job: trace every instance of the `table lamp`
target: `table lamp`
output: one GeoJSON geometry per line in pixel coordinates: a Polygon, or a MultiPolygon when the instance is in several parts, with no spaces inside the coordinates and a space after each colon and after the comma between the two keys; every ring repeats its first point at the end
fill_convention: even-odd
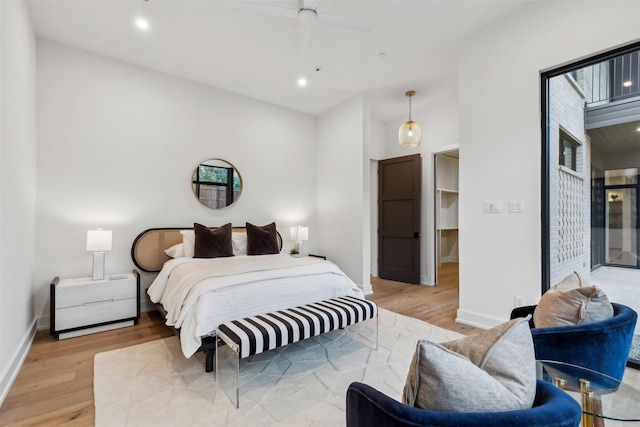
{"type": "Polygon", "coordinates": [[[104,279],[105,263],[105,251],[110,251],[112,248],[112,230],[107,230],[98,229],[96,230],[87,230],[87,251],[93,252],[93,271],[92,280],[100,280],[104,279]]]}
{"type": "Polygon", "coordinates": [[[295,226],[290,228],[290,239],[295,241],[295,247],[300,255],[301,256],[303,255],[302,250],[303,241],[308,240],[308,227],[299,226],[295,226]]]}

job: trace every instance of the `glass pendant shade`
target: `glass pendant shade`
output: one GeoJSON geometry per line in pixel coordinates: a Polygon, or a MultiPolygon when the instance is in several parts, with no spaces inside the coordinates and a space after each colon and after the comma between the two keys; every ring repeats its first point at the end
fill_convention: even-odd
{"type": "Polygon", "coordinates": [[[415,91],[409,91],[404,94],[409,98],[409,120],[403,123],[399,129],[399,145],[404,148],[414,148],[419,146],[421,142],[422,130],[420,124],[416,122],[411,120],[411,97],[415,95],[415,91]]]}
{"type": "Polygon", "coordinates": [[[418,147],[421,142],[422,130],[420,124],[414,121],[410,120],[402,124],[399,130],[399,146],[406,148],[411,148],[418,147]]]}

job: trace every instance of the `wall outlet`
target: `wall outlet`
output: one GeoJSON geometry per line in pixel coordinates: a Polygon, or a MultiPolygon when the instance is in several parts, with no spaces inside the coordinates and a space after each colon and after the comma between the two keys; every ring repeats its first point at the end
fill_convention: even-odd
{"type": "Polygon", "coordinates": [[[522,296],[514,296],[514,308],[516,308],[524,306],[524,297],[522,296]]]}

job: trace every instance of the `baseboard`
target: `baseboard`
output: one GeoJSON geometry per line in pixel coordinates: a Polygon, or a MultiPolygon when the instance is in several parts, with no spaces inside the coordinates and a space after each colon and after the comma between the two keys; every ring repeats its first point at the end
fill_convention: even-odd
{"type": "Polygon", "coordinates": [[[427,276],[421,275],[420,280],[420,285],[431,286],[435,286],[436,284],[430,281],[427,276]]]}
{"type": "Polygon", "coordinates": [[[497,326],[503,323],[508,320],[495,318],[483,315],[476,313],[458,309],[457,312],[456,322],[475,327],[483,329],[489,329],[493,327],[497,326]]]}
{"type": "Polygon", "coordinates": [[[443,263],[458,263],[458,257],[454,256],[448,256],[446,257],[441,257],[440,261],[443,263]]]}
{"type": "Polygon", "coordinates": [[[147,299],[141,301],[141,306],[140,308],[141,312],[149,312],[157,310],[157,308],[156,304],[147,299]]]}
{"type": "Polygon", "coordinates": [[[0,405],[1,407],[12,386],[28,354],[37,330],[38,319],[34,319],[22,340],[20,346],[16,350],[11,358],[8,368],[2,372],[2,376],[0,379],[0,405]]]}
{"type": "Polygon", "coordinates": [[[41,315],[37,320],[37,329],[40,330],[50,329],[50,325],[51,323],[50,319],[50,315],[41,315]]]}
{"type": "Polygon", "coordinates": [[[364,295],[369,295],[373,294],[373,289],[371,284],[364,284],[361,286],[362,292],[363,290],[364,295]]]}

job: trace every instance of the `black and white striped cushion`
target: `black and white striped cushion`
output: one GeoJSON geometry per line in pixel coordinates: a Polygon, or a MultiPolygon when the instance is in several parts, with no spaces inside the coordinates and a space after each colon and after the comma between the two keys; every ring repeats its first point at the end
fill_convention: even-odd
{"type": "Polygon", "coordinates": [[[373,302],[349,296],[345,296],[284,310],[227,322],[218,326],[218,336],[226,341],[230,340],[238,346],[239,359],[253,355],[354,324],[359,322],[377,317],[377,305],[373,302]]]}

